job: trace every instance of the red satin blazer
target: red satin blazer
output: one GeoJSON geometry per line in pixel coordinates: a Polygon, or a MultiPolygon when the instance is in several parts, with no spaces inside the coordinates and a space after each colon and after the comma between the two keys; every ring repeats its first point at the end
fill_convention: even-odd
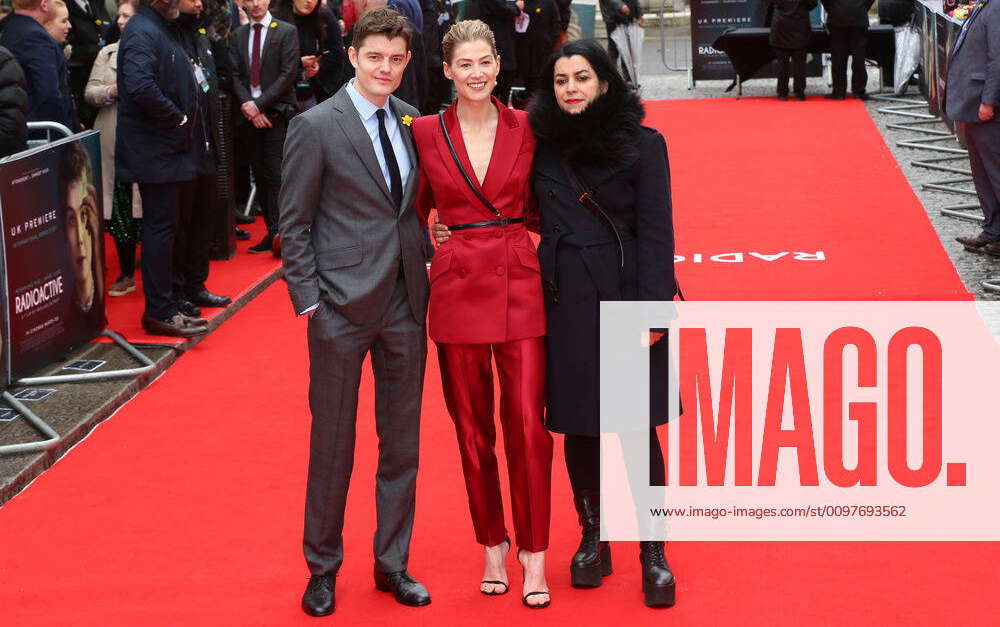
{"type": "MultiPolygon", "coordinates": [[[[430,338],[438,342],[461,344],[497,343],[545,335],[545,320],[539,262],[524,222],[503,227],[483,227],[457,231],[436,251],[430,271],[431,288],[428,319],[430,338]]],[[[438,117],[434,115],[415,119],[412,128],[420,163],[420,186],[415,205],[420,216],[426,220],[431,209],[436,207],[441,222],[448,225],[497,220],[497,216],[476,197],[456,167],[439,124],[438,117]]],[[[530,182],[535,148],[535,141],[524,112],[507,108],[494,98],[499,115],[492,157],[480,191],[506,217],[537,221],[530,182]]],[[[445,121],[455,149],[474,184],[479,185],[465,149],[455,104],[445,111],[445,121]]]]}

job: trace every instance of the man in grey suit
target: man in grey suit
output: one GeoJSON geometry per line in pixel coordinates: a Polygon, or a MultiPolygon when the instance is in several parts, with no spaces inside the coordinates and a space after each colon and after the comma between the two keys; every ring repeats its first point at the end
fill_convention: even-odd
{"type": "Polygon", "coordinates": [[[363,359],[370,350],[376,384],[375,417],[380,449],[376,482],[377,528],[374,541],[376,588],[394,593],[399,603],[415,606],[430,604],[429,592],[406,572],[414,512],[420,412],[426,353],[425,319],[429,290],[424,258],[429,242],[411,205],[418,187],[417,159],[409,124],[418,111],[390,94],[399,84],[409,57],[410,30],[404,17],[384,7],[364,14],[355,25],[355,40],[348,53],[357,76],[329,100],[292,119],[284,151],[279,227],[285,275],[296,314],[309,314],[311,436],[303,550],[312,576],[301,601],[304,612],[321,617],[335,611],[335,578],[343,560],[342,535],[346,497],[353,463],[358,392],[363,359]]]}
{"type": "Polygon", "coordinates": [[[949,60],[944,108],[947,116],[956,123],[958,134],[964,138],[968,150],[974,183],[985,218],[978,236],[956,238],[967,250],[1000,256],[1000,124],[995,117],[995,108],[1000,100],[1000,7],[995,0],[986,0],[976,8],[966,21],[955,43],[949,60]]]}

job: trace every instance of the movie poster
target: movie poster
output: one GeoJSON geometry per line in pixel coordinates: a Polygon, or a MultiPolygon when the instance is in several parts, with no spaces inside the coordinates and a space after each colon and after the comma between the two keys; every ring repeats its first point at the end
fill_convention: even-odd
{"type": "Polygon", "coordinates": [[[715,49],[711,44],[728,29],[763,26],[765,17],[759,10],[758,0],[692,0],[690,7],[691,11],[691,63],[693,80],[722,80],[735,78],[735,71],[725,53],[715,49]]]}
{"type": "Polygon", "coordinates": [[[5,309],[6,314],[4,340],[5,384],[60,359],[70,350],[93,339],[106,326],[103,277],[103,217],[99,133],[91,131],[48,144],[0,163],[0,211],[2,215],[5,309]]]}
{"type": "Polygon", "coordinates": [[[948,68],[948,59],[958,30],[948,18],[942,15],[936,15],[936,49],[935,70],[936,114],[940,116],[950,130],[954,131],[954,124],[947,118],[943,107],[948,68]]]}

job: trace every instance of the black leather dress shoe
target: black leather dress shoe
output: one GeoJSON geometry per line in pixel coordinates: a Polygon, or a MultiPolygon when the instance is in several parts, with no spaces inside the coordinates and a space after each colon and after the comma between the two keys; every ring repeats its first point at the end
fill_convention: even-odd
{"type": "Polygon", "coordinates": [[[302,598],[301,606],[304,612],[312,616],[320,617],[329,615],[335,611],[335,578],[330,575],[312,575],[302,598]]]}
{"type": "Polygon", "coordinates": [[[376,569],[374,575],[376,588],[381,591],[393,592],[397,602],[404,605],[417,607],[430,604],[431,600],[429,593],[424,585],[419,583],[405,570],[392,573],[382,573],[376,569]]]}
{"type": "Polygon", "coordinates": [[[825,99],[834,100],[845,100],[846,96],[843,94],[831,93],[824,96],[825,99]]]}
{"type": "Polygon", "coordinates": [[[204,288],[187,293],[188,300],[196,305],[207,307],[224,307],[228,305],[232,302],[230,298],[213,294],[204,288]]]}
{"type": "Polygon", "coordinates": [[[191,318],[199,317],[201,313],[200,308],[190,301],[182,299],[178,299],[176,303],[178,311],[188,317],[191,318]]]}
{"type": "Polygon", "coordinates": [[[235,219],[236,224],[244,225],[248,224],[252,224],[256,221],[254,216],[246,216],[241,213],[237,213],[235,219]]]}
{"type": "Polygon", "coordinates": [[[242,241],[249,240],[251,236],[250,232],[243,229],[237,227],[235,230],[235,236],[236,240],[242,241]]]}
{"type": "Polygon", "coordinates": [[[272,253],[274,236],[271,234],[266,234],[258,244],[249,248],[248,252],[252,254],[272,253]]]}

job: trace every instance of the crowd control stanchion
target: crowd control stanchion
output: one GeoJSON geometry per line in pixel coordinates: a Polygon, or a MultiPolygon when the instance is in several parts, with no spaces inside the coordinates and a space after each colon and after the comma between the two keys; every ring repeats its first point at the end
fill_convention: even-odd
{"type": "MultiPolygon", "coordinates": [[[[115,332],[106,329],[100,334],[111,339],[119,346],[140,363],[140,367],[100,372],[96,372],[21,378],[11,382],[16,386],[27,386],[47,384],[86,382],[132,377],[152,371],[157,366],[154,362],[115,332]]],[[[40,432],[47,436],[47,440],[0,446],[0,455],[15,454],[47,450],[55,446],[62,439],[51,427],[8,392],[5,391],[2,396],[5,401],[40,432]]]]}
{"type": "MultiPolygon", "coordinates": [[[[958,143],[958,138],[950,131],[928,126],[943,122],[941,118],[928,112],[928,102],[922,99],[916,99],[876,93],[873,99],[891,104],[877,109],[879,113],[910,118],[907,122],[889,122],[887,128],[920,133],[924,136],[906,138],[896,141],[897,146],[927,151],[941,155],[911,161],[913,166],[950,174],[950,178],[921,184],[922,189],[975,197],[976,191],[961,187],[973,181],[967,163],[968,153],[965,149],[952,145],[940,145],[940,141],[958,143]],[[947,164],[959,160],[960,166],[947,164]]],[[[980,221],[977,211],[981,206],[977,203],[962,203],[943,207],[939,211],[943,216],[969,221],[980,221]]]]}
{"type": "Polygon", "coordinates": [[[27,143],[29,148],[33,148],[53,141],[52,134],[54,132],[59,133],[61,137],[68,137],[74,133],[69,128],[60,123],[49,121],[31,121],[27,123],[27,128],[30,136],[32,131],[43,131],[47,134],[45,139],[29,139],[27,143]]]}
{"type": "Polygon", "coordinates": [[[115,332],[106,329],[100,334],[111,339],[124,350],[143,365],[141,367],[100,372],[94,372],[23,378],[15,380],[12,384],[20,386],[91,381],[123,378],[140,375],[155,369],[155,363],[115,332]]]}
{"type": "Polygon", "coordinates": [[[0,455],[36,452],[47,450],[53,447],[61,440],[61,436],[7,391],[2,393],[2,398],[38,431],[45,435],[47,439],[38,441],[0,446],[0,455]]]}

